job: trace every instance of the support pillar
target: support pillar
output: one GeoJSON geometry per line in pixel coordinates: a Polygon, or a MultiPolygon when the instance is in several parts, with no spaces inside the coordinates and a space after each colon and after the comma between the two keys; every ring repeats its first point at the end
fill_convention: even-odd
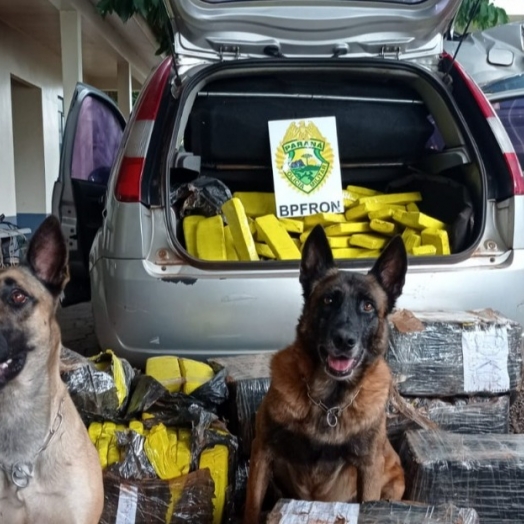
{"type": "Polygon", "coordinates": [[[118,106],[124,117],[127,121],[132,109],[132,85],[131,68],[129,62],[122,60],[118,60],[117,71],[118,106]]]}
{"type": "Polygon", "coordinates": [[[61,43],[62,67],[62,74],[64,94],[64,111],[67,116],[77,82],[81,82],[83,78],[82,60],[81,15],[75,10],[60,11],[61,43]]]}

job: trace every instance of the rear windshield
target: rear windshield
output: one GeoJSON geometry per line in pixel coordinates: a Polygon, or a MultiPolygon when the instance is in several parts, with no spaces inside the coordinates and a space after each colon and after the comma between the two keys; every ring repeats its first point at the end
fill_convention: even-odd
{"type": "Polygon", "coordinates": [[[493,105],[502,123],[505,128],[514,147],[522,168],[524,170],[524,96],[517,96],[500,101],[494,102],[493,105]]]}

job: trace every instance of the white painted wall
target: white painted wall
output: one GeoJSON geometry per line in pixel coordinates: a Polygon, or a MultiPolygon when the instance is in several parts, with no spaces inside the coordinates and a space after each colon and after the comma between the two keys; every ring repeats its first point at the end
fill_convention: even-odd
{"type": "MultiPolygon", "coordinates": [[[[8,216],[16,216],[15,168],[11,98],[11,75],[36,86],[42,89],[41,117],[43,122],[45,182],[44,186],[46,207],[44,212],[51,213],[52,188],[58,174],[59,164],[58,96],[62,96],[62,78],[60,57],[52,54],[49,50],[0,22],[0,212],[8,216]]],[[[35,185],[35,191],[42,191],[35,185]]],[[[34,209],[34,213],[42,211],[34,209]]]]}
{"type": "Polygon", "coordinates": [[[493,0],[493,4],[499,7],[504,9],[508,15],[512,20],[517,20],[524,19],[524,1],[520,0],[493,0]]]}

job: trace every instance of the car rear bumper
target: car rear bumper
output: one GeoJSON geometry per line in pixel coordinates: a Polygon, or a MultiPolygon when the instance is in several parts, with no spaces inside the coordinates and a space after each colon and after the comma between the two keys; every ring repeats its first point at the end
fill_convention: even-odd
{"type": "MultiPolygon", "coordinates": [[[[143,260],[129,260],[100,258],[91,268],[92,300],[96,334],[103,349],[110,348],[139,366],[148,356],[170,353],[203,359],[213,356],[280,349],[292,342],[303,301],[297,271],[285,276],[254,276],[216,277],[212,274],[196,279],[163,280],[149,275],[143,260]]],[[[432,309],[461,310],[488,308],[496,309],[506,316],[524,324],[524,294],[520,284],[524,282],[524,250],[516,250],[510,254],[505,264],[494,267],[445,268],[428,271],[420,267],[413,267],[409,269],[403,294],[398,302],[398,307],[414,310],[432,309]]]]}

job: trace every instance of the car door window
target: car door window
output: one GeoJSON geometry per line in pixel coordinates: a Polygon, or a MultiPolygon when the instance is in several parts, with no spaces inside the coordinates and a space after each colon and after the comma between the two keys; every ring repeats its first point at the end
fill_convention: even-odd
{"type": "Polygon", "coordinates": [[[88,94],[82,102],[74,141],[71,170],[71,178],[106,185],[109,177],[110,171],[120,143],[123,132],[122,125],[111,108],[102,101],[88,94]]]}
{"type": "Polygon", "coordinates": [[[509,98],[494,102],[493,105],[509,136],[520,162],[521,167],[524,171],[524,95],[519,97],[509,98]]]}

